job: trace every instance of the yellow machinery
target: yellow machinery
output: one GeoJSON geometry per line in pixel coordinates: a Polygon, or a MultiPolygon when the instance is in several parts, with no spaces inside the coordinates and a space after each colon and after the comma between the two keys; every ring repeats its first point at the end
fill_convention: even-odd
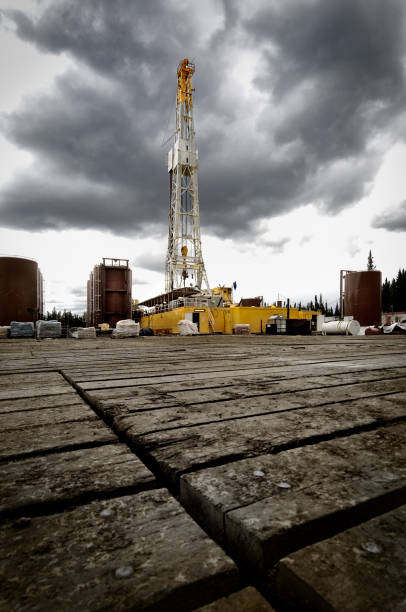
{"type": "MultiPolygon", "coordinates": [[[[166,311],[143,316],[141,320],[141,327],[149,327],[157,334],[179,334],[178,321],[186,319],[197,323],[200,334],[219,333],[231,335],[236,324],[249,324],[251,333],[258,334],[265,333],[267,321],[273,315],[281,315],[287,318],[287,308],[271,306],[267,307],[248,307],[231,305],[231,307],[217,307],[217,308],[185,306],[166,311]],[[212,315],[214,322],[209,321],[212,315]]],[[[311,320],[313,315],[321,314],[319,311],[301,310],[295,308],[290,308],[289,318],[311,320]]]]}
{"type": "Polygon", "coordinates": [[[223,300],[224,305],[227,306],[231,306],[233,302],[232,293],[232,287],[220,286],[211,289],[211,294],[214,296],[221,296],[223,300]]]}

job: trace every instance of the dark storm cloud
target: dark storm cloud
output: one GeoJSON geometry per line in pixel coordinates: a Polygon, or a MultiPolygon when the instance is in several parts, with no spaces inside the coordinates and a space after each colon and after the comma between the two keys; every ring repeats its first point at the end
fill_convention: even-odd
{"type": "Polygon", "coordinates": [[[376,228],[381,228],[385,229],[389,231],[400,232],[406,232],[406,200],[404,200],[399,206],[388,209],[381,214],[374,217],[372,221],[372,226],[376,228]]]}
{"type": "Polygon", "coordinates": [[[76,227],[106,229],[118,233],[140,233],[153,226],[164,232],[167,224],[168,184],[165,162],[168,146],[160,146],[173,129],[177,62],[187,54],[196,59],[197,138],[200,162],[199,179],[202,226],[220,235],[251,235],[254,221],[275,216],[312,201],[332,215],[362,198],[383,157],[371,144],[376,135],[392,129],[392,123],[400,116],[405,103],[404,60],[404,12],[402,0],[305,0],[251,4],[248,17],[245,2],[217,2],[185,11],[180,3],[152,0],[148,2],[95,0],[73,3],[69,0],[53,1],[35,20],[21,11],[9,11],[6,16],[14,21],[20,38],[49,53],[67,53],[78,66],[58,79],[51,93],[27,100],[18,110],[3,118],[3,130],[9,140],[34,154],[35,166],[6,185],[0,194],[1,222],[4,226],[40,229],[76,227]],[[240,53],[256,53],[252,96],[262,94],[257,106],[240,91],[240,84],[230,76],[240,53]],[[246,125],[247,116],[253,115],[254,123],[246,125]]]}

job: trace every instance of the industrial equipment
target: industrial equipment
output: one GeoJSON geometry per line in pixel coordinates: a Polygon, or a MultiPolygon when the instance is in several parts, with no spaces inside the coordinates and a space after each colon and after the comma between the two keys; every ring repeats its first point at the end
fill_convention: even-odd
{"type": "Polygon", "coordinates": [[[29,259],[18,257],[0,257],[0,325],[9,325],[12,320],[24,322],[34,322],[43,316],[44,310],[43,277],[36,261],[29,259]]]}
{"type": "Polygon", "coordinates": [[[363,326],[374,325],[381,325],[382,319],[382,302],[381,295],[382,277],[381,272],[376,270],[360,271],[341,270],[340,275],[340,319],[343,315],[352,316],[363,326]]]}
{"type": "Polygon", "coordinates": [[[196,148],[193,114],[193,89],[191,83],[192,76],[195,71],[195,64],[186,58],[178,65],[177,76],[176,125],[173,145],[168,154],[168,167],[170,187],[169,226],[167,257],[166,262],[166,293],[171,292],[182,287],[190,286],[200,291],[203,285],[210,294],[210,289],[202,255],[200,232],[200,225],[197,170],[198,166],[198,152],[196,148]]]}
{"type": "Polygon", "coordinates": [[[88,315],[87,322],[87,326],[98,326],[104,323],[108,323],[110,327],[114,328],[119,320],[127,319],[131,319],[132,311],[131,291],[132,289],[132,272],[128,265],[129,260],[121,259],[103,258],[103,263],[95,266],[90,275],[87,285],[87,309],[88,315]]]}

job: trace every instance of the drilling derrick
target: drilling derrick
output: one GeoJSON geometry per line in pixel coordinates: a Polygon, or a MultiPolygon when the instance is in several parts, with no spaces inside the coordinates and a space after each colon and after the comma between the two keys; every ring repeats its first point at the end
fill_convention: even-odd
{"type": "Polygon", "coordinates": [[[174,144],[168,154],[168,169],[170,181],[170,199],[168,249],[166,261],[166,293],[186,286],[192,286],[201,290],[203,284],[209,293],[210,291],[202,255],[200,233],[200,225],[197,172],[198,166],[198,152],[195,145],[195,137],[193,117],[193,95],[194,90],[191,85],[191,80],[195,70],[195,65],[185,58],[178,66],[177,76],[176,125],[174,140],[174,144]]]}

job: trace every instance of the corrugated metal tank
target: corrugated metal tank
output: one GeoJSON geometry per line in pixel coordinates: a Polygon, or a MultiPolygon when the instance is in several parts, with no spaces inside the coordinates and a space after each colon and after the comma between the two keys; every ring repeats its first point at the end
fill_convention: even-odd
{"type": "Polygon", "coordinates": [[[361,326],[376,325],[381,325],[381,294],[382,276],[380,271],[372,270],[374,271],[347,272],[345,277],[344,314],[353,316],[355,320],[359,322],[361,326]]]}
{"type": "Polygon", "coordinates": [[[103,264],[95,266],[87,285],[88,319],[87,326],[97,326],[102,323],[108,323],[110,327],[114,328],[119,320],[126,319],[130,319],[132,315],[131,306],[132,273],[128,265],[128,260],[120,260],[103,258],[103,264]]]}
{"type": "Polygon", "coordinates": [[[12,320],[24,322],[24,321],[35,321],[43,315],[43,279],[37,263],[33,260],[16,257],[0,257],[0,325],[9,325],[12,320]]]}

